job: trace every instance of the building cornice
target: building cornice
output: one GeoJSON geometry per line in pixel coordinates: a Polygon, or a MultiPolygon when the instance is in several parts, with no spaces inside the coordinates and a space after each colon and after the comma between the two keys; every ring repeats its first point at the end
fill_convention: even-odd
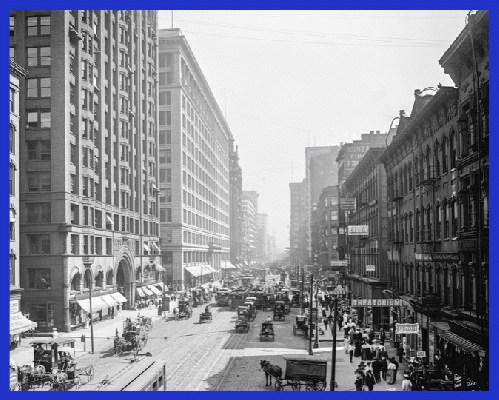
{"type": "Polygon", "coordinates": [[[10,72],[20,78],[26,76],[28,72],[22,67],[18,64],[13,61],[10,61],[10,72]]]}

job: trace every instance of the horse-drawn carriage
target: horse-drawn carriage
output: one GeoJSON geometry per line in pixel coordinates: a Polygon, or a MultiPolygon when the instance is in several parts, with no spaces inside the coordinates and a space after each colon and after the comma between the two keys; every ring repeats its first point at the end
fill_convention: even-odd
{"type": "Polygon", "coordinates": [[[196,289],[191,289],[192,301],[192,307],[197,307],[198,305],[202,305],[204,301],[203,290],[202,288],[194,288],[196,289]]]}
{"type": "Polygon", "coordinates": [[[289,387],[294,391],[299,391],[303,388],[308,391],[325,391],[327,384],[326,380],[327,374],[327,359],[315,356],[282,356],[286,362],[286,368],[283,380],[282,375],[282,369],[280,366],[271,364],[264,360],[260,361],[261,368],[264,370],[266,379],[266,386],[272,385],[272,378],[275,379],[275,386],[276,390],[281,391],[285,390],[285,387],[289,387]]]}
{"type": "Polygon", "coordinates": [[[124,352],[134,352],[136,356],[138,352],[144,348],[148,340],[148,332],[152,327],[151,319],[147,317],[139,317],[134,320],[127,318],[123,322],[123,332],[120,337],[117,329],[114,341],[114,349],[115,355],[119,356],[124,352]]]}
{"type": "Polygon", "coordinates": [[[181,300],[180,302],[179,300],[178,306],[174,311],[174,316],[175,320],[180,320],[178,319],[184,318],[189,319],[192,315],[192,309],[189,302],[185,300],[181,300]]]}
{"type": "Polygon", "coordinates": [[[291,306],[294,307],[300,307],[300,290],[292,290],[292,295],[291,306]]]}
{"type": "Polygon", "coordinates": [[[82,382],[82,376],[85,376],[87,382],[93,378],[94,372],[93,365],[78,367],[75,360],[74,345],[75,340],[66,338],[49,338],[32,341],[30,344],[34,349],[34,361],[33,366],[29,365],[25,365],[18,367],[15,365],[11,365],[11,377],[13,382],[17,373],[17,382],[11,383],[11,390],[17,391],[21,390],[25,391],[34,389],[47,390],[47,388],[60,391],[65,391],[72,387],[78,389],[82,382]]]}
{"type": "Polygon", "coordinates": [[[237,318],[235,324],[235,329],[237,333],[240,329],[242,330],[246,330],[246,332],[248,332],[250,327],[248,317],[249,312],[247,307],[245,306],[239,306],[237,309],[237,318]]]}
{"type": "Polygon", "coordinates": [[[204,312],[200,314],[199,318],[199,322],[200,324],[204,322],[204,321],[209,322],[213,321],[212,320],[212,314],[210,310],[209,306],[206,306],[204,312]]]}
{"type": "Polygon", "coordinates": [[[272,309],[273,305],[275,301],[274,295],[270,293],[266,294],[264,294],[262,298],[262,310],[272,309]]]}
{"type": "Polygon", "coordinates": [[[286,309],[285,308],[285,302],[283,301],[275,301],[274,306],[273,314],[273,318],[274,320],[278,318],[284,320],[285,320],[286,309]]]}
{"type": "Polygon", "coordinates": [[[255,307],[258,311],[258,309],[263,309],[263,298],[265,294],[265,293],[261,288],[257,286],[254,290],[250,291],[248,296],[251,297],[253,297],[255,300],[255,307]]]}
{"type": "Polygon", "coordinates": [[[272,338],[272,341],[275,341],[275,336],[274,332],[273,323],[271,322],[263,322],[262,325],[260,333],[260,341],[261,341],[265,338],[267,339],[272,338]]]}

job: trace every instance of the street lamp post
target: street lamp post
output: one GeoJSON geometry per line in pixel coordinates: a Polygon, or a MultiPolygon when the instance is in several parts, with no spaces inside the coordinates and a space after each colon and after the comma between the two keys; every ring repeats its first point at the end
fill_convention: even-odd
{"type": "Polygon", "coordinates": [[[334,309],[333,330],[332,328],[333,335],[332,356],[332,368],[330,386],[330,391],[335,391],[335,378],[336,356],[336,335],[337,313],[338,297],[335,297],[334,302],[334,309]]]}
{"type": "Polygon", "coordinates": [[[318,286],[319,280],[317,280],[316,283],[316,295],[315,302],[316,306],[315,327],[315,337],[314,348],[319,348],[318,328],[318,290],[319,284],[318,286]]]}
{"type": "MultiPolygon", "coordinates": [[[[89,278],[88,284],[89,290],[89,301],[90,323],[91,343],[91,353],[94,354],[94,332],[93,328],[92,305],[92,277],[91,273],[90,274],[86,274],[89,278]]],[[[89,269],[90,273],[92,271],[89,269]]]]}
{"type": "Polygon", "coordinates": [[[308,329],[309,335],[309,355],[313,355],[312,344],[312,337],[313,333],[312,326],[312,318],[313,298],[313,274],[311,274],[310,279],[310,287],[309,316],[309,331],[308,329]]]}

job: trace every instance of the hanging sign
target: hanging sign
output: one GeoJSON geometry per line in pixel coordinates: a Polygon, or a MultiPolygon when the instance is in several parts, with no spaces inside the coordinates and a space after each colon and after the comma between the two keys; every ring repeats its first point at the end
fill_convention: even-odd
{"type": "Polygon", "coordinates": [[[426,351],[417,351],[416,353],[416,357],[423,358],[427,357],[426,356],[426,351]]]}
{"type": "Polygon", "coordinates": [[[412,324],[400,323],[396,323],[396,334],[415,334],[419,333],[419,325],[418,323],[412,324]]]}
{"type": "Polygon", "coordinates": [[[348,228],[347,234],[351,236],[354,235],[368,235],[369,233],[368,225],[350,225],[346,228],[348,228]]]}
{"type": "Polygon", "coordinates": [[[351,302],[352,307],[391,307],[400,306],[401,304],[401,300],[399,299],[352,299],[351,302]]]}
{"type": "Polygon", "coordinates": [[[375,270],[375,265],[366,265],[366,272],[370,272],[370,271],[374,272],[375,270]]]}

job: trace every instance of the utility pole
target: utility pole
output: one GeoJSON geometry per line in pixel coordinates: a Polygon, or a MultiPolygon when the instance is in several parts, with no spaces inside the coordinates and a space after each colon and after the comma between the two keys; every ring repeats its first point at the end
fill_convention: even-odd
{"type": "Polygon", "coordinates": [[[335,378],[336,356],[336,334],[337,316],[337,312],[338,298],[337,296],[334,300],[334,311],[333,328],[332,330],[333,334],[332,355],[332,367],[331,372],[330,391],[335,391],[335,378]]]}
{"type": "Polygon", "coordinates": [[[301,292],[300,296],[301,310],[301,314],[304,314],[304,268],[302,265],[301,270],[301,292]]]}
{"type": "Polygon", "coordinates": [[[315,301],[316,307],[315,305],[316,310],[315,323],[315,337],[314,348],[319,348],[318,328],[318,295],[319,283],[319,279],[317,279],[316,284],[316,297],[315,301]]]}
{"type": "Polygon", "coordinates": [[[313,355],[312,344],[312,337],[313,333],[312,324],[312,318],[313,298],[313,274],[311,274],[310,281],[310,291],[309,312],[309,331],[308,329],[309,335],[309,355],[313,355]]]}

